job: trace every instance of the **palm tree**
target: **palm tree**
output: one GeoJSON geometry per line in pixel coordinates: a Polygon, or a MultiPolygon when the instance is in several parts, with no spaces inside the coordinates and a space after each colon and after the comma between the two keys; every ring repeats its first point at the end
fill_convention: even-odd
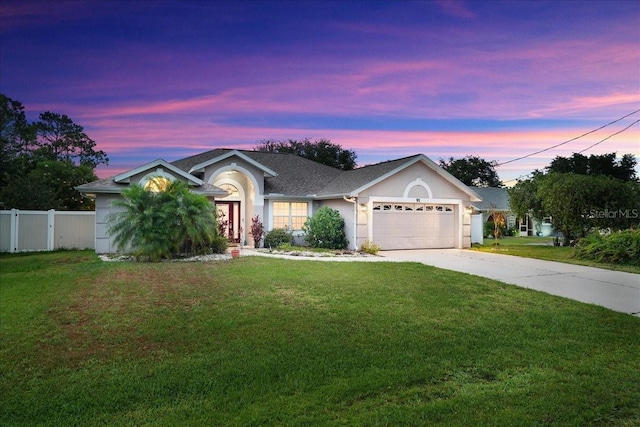
{"type": "Polygon", "coordinates": [[[217,236],[217,226],[215,208],[206,197],[191,193],[186,185],[179,181],[174,181],[163,191],[152,191],[135,184],[122,191],[123,198],[114,201],[112,205],[120,210],[108,216],[109,231],[114,237],[114,241],[121,249],[130,248],[136,257],[143,256],[155,261],[184,253],[190,254],[209,246],[217,236]]]}
{"type": "Polygon", "coordinates": [[[121,249],[132,249],[135,256],[146,256],[153,260],[170,257],[171,253],[171,240],[169,236],[167,224],[167,213],[162,207],[162,193],[155,193],[137,185],[132,185],[122,192],[123,199],[114,200],[113,205],[118,211],[109,215],[108,220],[110,234],[114,236],[114,242],[121,249]]]}
{"type": "Polygon", "coordinates": [[[177,245],[177,249],[185,251],[187,253],[194,253],[208,246],[218,235],[218,231],[215,206],[205,197],[191,193],[183,183],[175,180],[167,189],[167,193],[173,195],[175,219],[176,219],[175,238],[177,245]]]}

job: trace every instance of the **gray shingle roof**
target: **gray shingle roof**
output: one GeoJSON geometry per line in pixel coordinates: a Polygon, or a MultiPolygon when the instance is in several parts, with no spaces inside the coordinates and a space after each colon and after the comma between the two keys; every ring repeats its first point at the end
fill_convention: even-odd
{"type": "MultiPolygon", "coordinates": [[[[416,155],[366,166],[349,171],[343,171],[296,155],[264,152],[227,149],[214,149],[203,153],[170,162],[171,165],[188,173],[193,167],[236,151],[276,173],[273,177],[269,176],[265,177],[265,195],[272,194],[281,194],[286,196],[305,197],[311,196],[318,197],[323,197],[348,195],[410,162],[414,161],[423,155],[416,155]]],[[[112,177],[76,187],[81,191],[89,193],[96,192],[120,192],[127,185],[115,183],[112,177]]],[[[216,191],[217,187],[207,184],[193,190],[206,193],[216,191]]]]}
{"type": "Polygon", "coordinates": [[[230,151],[230,149],[213,149],[196,155],[177,160],[169,163],[187,172],[193,167],[206,161],[220,156],[230,151]]]}
{"type": "Polygon", "coordinates": [[[113,177],[109,177],[111,178],[102,179],[88,183],[77,186],[74,188],[83,193],[120,193],[124,189],[128,188],[128,184],[119,184],[113,181],[113,177]]]}
{"type": "MultiPolygon", "coordinates": [[[[340,175],[343,171],[291,154],[279,154],[262,152],[225,149],[216,149],[185,158],[170,162],[174,166],[188,173],[195,166],[224,155],[232,151],[239,151],[253,160],[276,172],[278,176],[265,178],[265,194],[271,193],[292,196],[306,196],[318,194],[323,187],[340,175]]],[[[79,191],[90,193],[98,192],[102,193],[121,192],[128,184],[119,184],[114,182],[113,177],[86,184],[77,187],[79,191]]],[[[204,184],[209,187],[215,187],[204,184]]]]}
{"type": "Polygon", "coordinates": [[[277,172],[278,176],[265,178],[265,194],[273,193],[297,196],[318,195],[321,190],[338,176],[345,172],[293,154],[280,154],[251,151],[245,151],[244,154],[256,161],[277,172]]]}
{"type": "Polygon", "coordinates": [[[278,176],[265,178],[265,194],[271,193],[292,196],[305,196],[318,194],[320,190],[344,171],[295,155],[253,151],[222,149],[215,149],[171,163],[182,170],[188,171],[195,166],[233,151],[238,151],[255,161],[276,172],[278,176]]]}
{"type": "Polygon", "coordinates": [[[349,171],[343,171],[339,174],[319,192],[319,195],[333,195],[348,194],[379,178],[403,165],[412,159],[421,155],[417,155],[408,157],[366,166],[349,171]]]}
{"type": "Polygon", "coordinates": [[[510,211],[508,192],[506,188],[486,187],[476,187],[470,186],[470,188],[478,194],[482,198],[482,202],[474,202],[473,205],[479,210],[484,211],[488,211],[492,209],[495,209],[503,211],[510,211]]]}

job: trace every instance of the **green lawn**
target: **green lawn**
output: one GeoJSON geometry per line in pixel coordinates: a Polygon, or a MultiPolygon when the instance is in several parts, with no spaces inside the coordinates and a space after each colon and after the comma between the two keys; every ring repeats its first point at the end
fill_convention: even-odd
{"type": "Polygon", "coordinates": [[[635,266],[603,263],[599,263],[587,260],[581,260],[574,257],[575,248],[571,247],[567,247],[553,246],[553,238],[547,237],[506,237],[498,239],[497,246],[493,238],[485,238],[483,245],[474,247],[473,250],[532,258],[546,260],[557,261],[574,264],[628,272],[640,274],[640,267],[635,266]]]}
{"type": "Polygon", "coordinates": [[[4,426],[141,425],[305,426],[384,425],[392,426],[551,425],[635,426],[640,424],[640,318],[484,279],[413,263],[341,263],[245,257],[233,261],[202,263],[102,263],[92,252],[57,252],[0,256],[0,424],[4,426]]]}

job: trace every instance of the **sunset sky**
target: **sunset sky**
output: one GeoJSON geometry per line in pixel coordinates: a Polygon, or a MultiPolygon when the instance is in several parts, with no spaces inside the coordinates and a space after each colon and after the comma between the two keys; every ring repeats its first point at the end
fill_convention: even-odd
{"type": "Polygon", "coordinates": [[[170,161],[215,148],[251,148],[264,139],[325,138],[357,153],[359,166],[420,153],[434,159],[475,155],[502,163],[554,146],[627,116],[603,129],[539,154],[497,167],[501,180],[508,181],[548,165],[552,158],[586,150],[582,154],[631,153],[640,157],[640,1],[507,1],[338,1],[299,2],[137,1],[21,1],[4,1],[0,7],[0,92],[23,103],[30,121],[46,110],[70,116],[109,156],[110,164],[97,170],[99,177],[110,176],[159,158],[170,161]]]}

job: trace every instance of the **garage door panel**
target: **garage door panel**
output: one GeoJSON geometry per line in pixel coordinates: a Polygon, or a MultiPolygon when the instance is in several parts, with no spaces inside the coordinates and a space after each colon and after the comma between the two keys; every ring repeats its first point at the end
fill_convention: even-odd
{"type": "Polygon", "coordinates": [[[451,248],[455,246],[455,226],[454,205],[430,205],[406,203],[402,204],[396,204],[390,205],[374,204],[373,219],[373,240],[384,249],[451,248]]]}

